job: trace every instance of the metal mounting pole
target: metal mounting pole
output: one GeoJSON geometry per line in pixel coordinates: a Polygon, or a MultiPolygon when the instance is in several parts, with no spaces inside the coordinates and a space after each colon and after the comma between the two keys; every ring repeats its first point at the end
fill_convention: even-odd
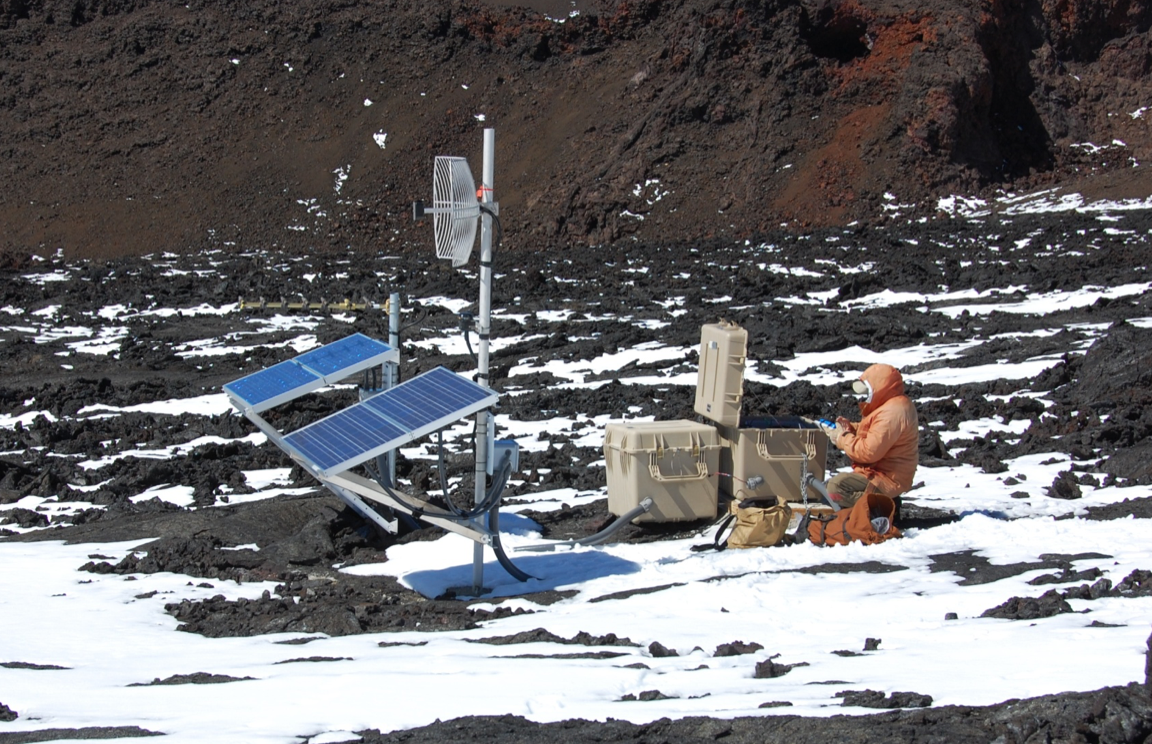
{"type": "MultiPolygon", "coordinates": [[[[398,350],[400,343],[399,334],[400,312],[400,293],[392,292],[389,299],[389,346],[398,350]]],[[[387,376],[386,387],[390,389],[399,383],[399,361],[387,365],[387,376]]],[[[388,452],[387,459],[389,482],[394,488],[396,484],[396,449],[388,452]]]]}
{"type": "MultiPolygon", "coordinates": [[[[479,341],[477,382],[484,387],[489,387],[489,340],[491,317],[492,253],[492,217],[482,210],[481,235],[480,283],[478,334],[479,341]]],[[[475,504],[482,503],[486,495],[487,486],[488,430],[488,410],[482,410],[477,414],[475,440],[475,504]]],[[[481,188],[481,203],[491,208],[493,201],[495,134],[494,129],[486,128],[483,134],[483,168],[481,188]]],[[[484,545],[477,542],[474,546],[473,565],[473,594],[478,596],[484,593],[483,577],[484,545]]]]}

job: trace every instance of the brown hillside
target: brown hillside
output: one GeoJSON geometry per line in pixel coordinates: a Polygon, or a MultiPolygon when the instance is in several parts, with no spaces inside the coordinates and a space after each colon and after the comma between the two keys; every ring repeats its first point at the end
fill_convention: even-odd
{"type": "Polygon", "coordinates": [[[429,240],[410,223],[410,201],[429,197],[433,154],[466,154],[479,175],[480,129],[497,128],[497,197],[510,247],[532,249],[606,242],[630,236],[656,241],[717,235],[743,236],[786,222],[804,226],[882,219],[890,197],[930,209],[934,195],[1058,184],[1124,196],[1149,194],[1142,163],[1152,152],[1148,115],[1133,116],[1152,101],[1152,8],[1135,0],[969,0],[928,5],[902,0],[710,0],[565,3],[539,0],[536,7],[561,17],[573,6],[582,12],[560,22],[534,10],[473,2],[391,0],[174,4],[145,0],[0,0],[0,231],[3,249],[94,256],[228,245],[373,249],[429,240]],[[1096,152],[1073,144],[1124,142],[1096,152]],[[339,191],[337,169],[348,174],[339,191]]]}

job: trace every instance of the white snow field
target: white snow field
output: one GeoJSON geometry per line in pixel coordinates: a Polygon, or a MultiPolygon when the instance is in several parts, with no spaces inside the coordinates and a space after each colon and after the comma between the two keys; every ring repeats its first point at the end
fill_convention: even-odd
{"type": "MultiPolygon", "coordinates": [[[[183,599],[258,597],[274,584],[211,581],[176,574],[102,575],[76,571],[96,553],[114,563],[147,541],[114,544],[0,543],[0,661],[57,666],[63,669],[0,668],[0,702],[19,712],[19,720],[0,724],[0,733],[55,728],[135,725],[165,734],[165,742],[333,742],[357,739],[358,729],[396,730],[472,714],[517,714],[539,722],[574,718],[649,721],[663,717],[865,714],[868,709],[843,707],[834,693],[851,688],[931,694],[935,705],[979,705],[1062,691],[1085,691],[1142,679],[1152,597],[1071,600],[1074,612],[1032,621],[980,618],[981,613],[1015,596],[1034,597],[1051,587],[1026,583],[1054,569],[1039,568],[987,583],[967,583],[952,571],[933,569],[932,555],[971,550],[995,565],[1032,562],[1053,551],[1072,556],[1075,571],[1096,568],[1115,585],[1135,569],[1152,569],[1152,519],[1085,520],[1085,508],[1152,496],[1152,487],[1083,487],[1083,499],[1067,501],[1044,497],[1044,488],[1072,463],[1067,454],[1050,453],[1013,458],[1006,473],[994,476],[967,465],[919,468],[915,502],[963,514],[960,520],[877,545],[822,548],[811,545],[745,551],[691,552],[690,546],[712,540],[710,531],[692,538],[526,554],[513,549],[541,541],[536,525],[515,511],[555,509],[604,497],[604,491],[553,490],[520,498],[501,521],[513,562],[536,578],[524,585],[506,575],[489,551],[484,575],[493,600],[551,588],[576,594],[548,606],[507,598],[502,605],[532,610],[467,631],[386,633],[317,638],[304,647],[279,643],[314,633],[214,639],[180,631],[163,605],[183,599]],[[569,638],[579,632],[625,636],[638,645],[597,648],[623,654],[612,658],[555,658],[585,647],[545,643],[496,646],[472,641],[538,628],[569,638]],[[130,686],[195,671],[250,679],[223,684],[130,686]],[[774,680],[753,678],[755,664],[777,654],[780,664],[805,664],[774,680]],[[752,655],[713,657],[717,645],[739,640],[764,646],[752,655]],[[656,689],[670,698],[640,702],[621,698],[656,689]],[[862,651],[867,638],[882,639],[878,650],[850,657],[833,651],[862,651]],[[656,659],[646,649],[656,641],[680,654],[656,659]],[[770,701],[788,701],[790,707],[758,708],[770,701]],[[331,661],[285,663],[314,655],[331,661]]],[[[998,339],[975,336],[968,342],[933,342],[877,353],[859,346],[834,352],[798,354],[769,375],[750,359],[747,379],[779,385],[805,380],[836,395],[848,372],[882,360],[910,370],[909,378],[942,385],[1029,380],[1060,361],[1059,354],[979,366],[958,364],[965,351],[998,339]]],[[[1012,313],[1037,315],[1146,292],[1150,285],[1135,278],[1124,285],[1032,292],[1005,276],[1002,289],[955,293],[935,286],[917,294],[874,293],[853,302],[859,308],[914,302],[927,313],[1012,313]]],[[[387,562],[345,569],[360,575],[390,575],[429,598],[470,582],[473,542],[447,533],[436,540],[389,547],[387,562]]],[[[118,335],[104,330],[134,311],[119,305],[92,314],[91,327],[55,326],[56,312],[29,314],[8,307],[2,321],[33,339],[79,339],[72,353],[114,356],[118,335]]],[[[509,378],[546,370],[571,387],[601,385],[587,377],[628,364],[682,359],[691,349],[652,343],[589,360],[518,359],[509,378]]],[[[605,423],[628,412],[606,412],[539,423],[499,413],[496,426],[530,450],[548,448],[548,432],[562,430],[582,447],[598,447],[605,423]]],[[[77,418],[131,413],[219,415],[228,409],[224,395],[216,393],[119,409],[98,404],[78,412],[77,418]]],[[[299,317],[236,325],[256,333],[279,328],[285,357],[314,346],[313,326],[299,317]]],[[[1027,423],[989,417],[940,433],[943,442],[997,431],[1021,436],[1027,423]]],[[[239,501],[293,493],[286,468],[246,472],[255,493],[239,501]]],[[[179,354],[207,356],[250,344],[247,330],[180,349],[179,354]]],[[[674,369],[626,379],[629,384],[695,385],[695,373],[674,369]]],[[[1082,354],[1108,327],[1054,324],[1042,334],[1073,330],[1084,341],[1067,353],[1082,354]]],[[[185,448],[139,448],[84,465],[96,468],[120,457],[174,458],[185,448]]],[[[0,510],[42,507],[50,512],[91,506],[29,496],[0,510]]],[[[172,484],[137,496],[191,504],[191,487],[172,484]]],[[[146,310],[153,315],[238,313],[222,299],[220,305],[146,310]]],[[[418,347],[462,354],[460,335],[421,339],[418,347]]],[[[27,426],[40,411],[32,399],[24,411],[0,417],[0,427],[27,426]]],[[[848,255],[826,271],[853,274],[872,269],[848,255]]],[[[24,277],[36,285],[69,281],[68,271],[55,270],[24,277]]],[[[537,314],[535,334],[568,317],[561,311],[537,314]]],[[[1036,198],[1035,208],[1104,208],[1036,198]]],[[[985,207],[949,202],[948,208],[968,217],[985,207]]],[[[774,299],[824,305],[829,295],[774,299]]],[[[428,458],[431,451],[420,444],[404,450],[406,456],[428,458]]],[[[657,323],[676,318],[677,303],[669,302],[657,323]]],[[[651,328],[651,315],[617,321],[651,328]]],[[[449,429],[452,440],[468,437],[468,425],[449,429]]]]}

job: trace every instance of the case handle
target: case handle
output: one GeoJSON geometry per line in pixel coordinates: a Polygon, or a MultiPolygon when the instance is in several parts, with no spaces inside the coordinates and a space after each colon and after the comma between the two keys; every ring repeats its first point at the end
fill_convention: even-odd
{"type": "Polygon", "coordinates": [[[653,480],[667,482],[695,480],[709,476],[708,469],[702,455],[697,458],[696,465],[696,472],[680,475],[667,475],[661,472],[660,467],[660,459],[655,452],[650,453],[649,469],[653,480]]]}
{"type": "Polygon", "coordinates": [[[804,454],[790,455],[772,455],[768,452],[767,441],[768,432],[765,430],[758,431],[757,444],[757,452],[761,458],[766,460],[770,459],[774,461],[810,461],[816,459],[816,445],[814,435],[809,434],[803,443],[804,454]]]}

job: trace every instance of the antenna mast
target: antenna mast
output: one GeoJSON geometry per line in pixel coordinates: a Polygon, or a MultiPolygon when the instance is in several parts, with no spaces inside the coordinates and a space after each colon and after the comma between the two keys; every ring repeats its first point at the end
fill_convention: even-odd
{"type": "MultiPolygon", "coordinates": [[[[433,215],[437,257],[451,259],[455,267],[465,266],[472,251],[478,221],[481,233],[479,315],[477,330],[479,342],[476,383],[490,390],[489,363],[493,262],[492,227],[499,214],[499,204],[493,200],[495,147],[495,131],[490,128],[483,130],[483,167],[480,188],[476,188],[466,159],[457,157],[439,156],[435,157],[433,206],[429,208],[419,201],[413,203],[413,217],[418,220],[428,214],[433,215]]],[[[494,425],[486,409],[477,413],[475,437],[475,505],[486,503],[488,475],[493,473],[493,447],[512,456],[515,463],[517,449],[514,442],[494,442],[494,425]]],[[[491,545],[504,568],[517,579],[525,581],[530,577],[511,564],[499,543],[498,530],[500,498],[496,497],[487,513],[487,528],[492,535],[491,545]]],[[[473,593],[477,596],[483,593],[483,543],[474,546],[473,593]]]]}
{"type": "MultiPolygon", "coordinates": [[[[482,182],[477,194],[483,207],[481,211],[481,241],[478,337],[479,341],[477,383],[490,389],[489,370],[489,348],[491,316],[492,260],[492,215],[498,214],[498,204],[493,201],[495,132],[493,128],[486,128],[483,133],[483,159],[482,182]]],[[[475,441],[475,504],[483,503],[486,495],[490,430],[489,412],[485,409],[477,413],[475,441]]],[[[473,590],[476,597],[483,593],[483,562],[484,544],[475,542],[473,560],[473,590]]],[[[498,533],[499,505],[498,499],[488,514],[488,528],[498,533]]]]}

